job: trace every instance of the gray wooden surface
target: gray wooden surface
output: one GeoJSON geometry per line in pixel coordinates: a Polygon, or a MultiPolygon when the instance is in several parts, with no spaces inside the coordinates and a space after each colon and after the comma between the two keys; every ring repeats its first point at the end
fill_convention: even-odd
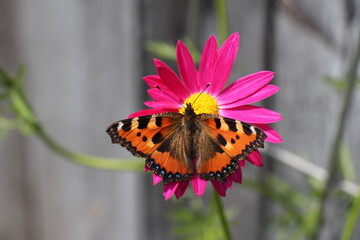
{"type": "MultiPolygon", "coordinates": [[[[108,124],[131,113],[137,103],[133,96],[140,94],[135,86],[140,79],[137,68],[138,44],[139,40],[134,29],[138,29],[136,5],[133,1],[54,1],[38,0],[36,1],[7,1],[6,5],[13,8],[12,20],[5,27],[14,32],[13,46],[17,53],[16,59],[11,63],[23,62],[27,69],[26,85],[30,99],[39,117],[51,136],[69,149],[90,154],[113,157],[129,157],[129,154],[111,145],[105,131],[108,124]]],[[[37,139],[20,137],[16,134],[12,134],[1,145],[1,177],[7,181],[1,181],[1,204],[1,239],[144,239],[143,232],[137,228],[143,225],[142,191],[142,178],[140,174],[124,172],[111,172],[85,168],[69,162],[55,155],[43,146],[37,139]]],[[[4,56],[2,63],[8,61],[4,56]]],[[[7,8],[1,10],[6,12],[7,8]]]]}
{"type": "MultiPolygon", "coordinates": [[[[193,26],[186,21],[190,1],[176,0],[171,1],[159,0],[106,0],[102,1],[68,0],[59,1],[37,0],[0,0],[0,65],[15,73],[18,62],[24,63],[27,69],[26,86],[30,99],[39,118],[51,136],[64,146],[74,151],[103,156],[129,158],[130,154],[112,145],[104,131],[108,124],[142,108],[141,102],[146,99],[145,88],[140,76],[156,73],[151,64],[152,55],[142,50],[146,39],[174,42],[193,26]]],[[[24,137],[13,131],[0,145],[0,239],[28,240],[93,239],[172,239],[166,213],[172,203],[162,201],[161,186],[152,187],[150,174],[105,171],[86,168],[69,162],[57,156],[32,137],[24,137]]],[[[326,168],[330,145],[334,134],[342,94],[323,82],[325,76],[339,77],[346,69],[353,52],[359,29],[359,1],[339,1],[333,0],[309,1],[276,0],[275,25],[272,65],[276,73],[275,81],[282,89],[268,104],[281,113],[285,119],[276,125],[285,140],[280,146],[326,168]]],[[[231,79],[233,81],[244,75],[264,69],[265,36],[270,32],[265,18],[269,2],[263,0],[228,0],[230,32],[238,31],[241,36],[240,49],[231,79]]],[[[277,239],[273,230],[265,231],[265,235],[258,235],[273,212],[262,215],[264,200],[255,192],[240,186],[229,191],[225,203],[234,207],[240,214],[235,220],[241,224],[232,229],[235,239],[277,239]]],[[[207,1],[200,1],[199,22],[196,26],[198,45],[202,47],[206,38],[217,31],[213,6],[207,1]]],[[[360,137],[358,123],[360,98],[357,92],[346,132],[346,141],[351,148],[355,160],[360,158],[360,137]]],[[[277,172],[300,189],[304,189],[302,177],[286,167],[275,165],[277,172]]],[[[321,239],[337,239],[339,222],[332,221],[321,239]]],[[[260,178],[263,170],[249,165],[244,171],[245,178],[260,178]]],[[[355,161],[356,171],[360,170],[359,162],[355,161]]],[[[272,209],[274,205],[265,205],[272,209]]]]}

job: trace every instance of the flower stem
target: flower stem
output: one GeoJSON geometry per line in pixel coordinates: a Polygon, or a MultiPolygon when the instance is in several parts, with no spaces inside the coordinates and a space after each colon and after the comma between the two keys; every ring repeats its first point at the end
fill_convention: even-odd
{"type": "Polygon", "coordinates": [[[225,239],[230,240],[232,240],[232,238],[228,221],[227,220],[225,215],[224,210],[221,199],[217,192],[214,189],[213,191],[213,197],[215,205],[216,210],[220,220],[221,224],[225,237],[225,239]]]}
{"type": "Polygon", "coordinates": [[[344,229],[342,233],[341,240],[350,240],[352,237],[353,233],[356,228],[358,217],[359,219],[360,211],[360,192],[359,192],[357,197],[353,200],[352,206],[348,212],[347,215],[344,229]]]}
{"type": "Polygon", "coordinates": [[[320,230],[323,225],[325,210],[325,206],[328,198],[334,187],[339,179],[338,172],[338,158],[340,149],[341,141],[342,141],[348,115],[351,106],[351,102],[353,97],[357,75],[357,68],[359,64],[360,58],[360,36],[359,36],[355,55],[350,65],[346,76],[347,82],[347,88],[345,94],[343,103],[339,117],[338,124],[331,148],[328,170],[329,174],[326,183],[325,188],[320,198],[320,209],[317,221],[317,227],[318,231],[314,232],[312,239],[317,239],[321,231],[320,230]]]}
{"type": "Polygon", "coordinates": [[[215,2],[216,10],[217,20],[219,35],[220,42],[222,43],[225,41],[229,34],[228,31],[228,20],[227,11],[226,0],[216,0],[215,2]]]}

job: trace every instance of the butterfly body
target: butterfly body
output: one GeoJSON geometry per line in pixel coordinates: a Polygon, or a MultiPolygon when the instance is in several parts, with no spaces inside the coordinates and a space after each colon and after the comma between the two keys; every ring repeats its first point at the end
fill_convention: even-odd
{"type": "Polygon", "coordinates": [[[108,127],[107,132],[111,138],[113,143],[117,143],[129,150],[134,156],[146,158],[146,164],[149,169],[162,178],[165,183],[172,181],[185,181],[193,178],[195,173],[201,178],[207,180],[214,180],[225,181],[227,177],[237,169],[239,165],[238,161],[243,160],[253,151],[262,146],[266,137],[264,132],[255,126],[236,120],[222,117],[214,114],[196,114],[191,104],[187,104],[183,114],[173,112],[156,114],[128,119],[118,121],[112,124],[108,127]]]}

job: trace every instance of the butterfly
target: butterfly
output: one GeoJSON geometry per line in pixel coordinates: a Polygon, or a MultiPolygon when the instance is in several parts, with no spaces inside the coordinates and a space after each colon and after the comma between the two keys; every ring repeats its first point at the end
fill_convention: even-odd
{"type": "Polygon", "coordinates": [[[111,138],[112,143],[121,145],[131,152],[134,156],[144,158],[146,166],[154,173],[162,178],[165,183],[176,181],[186,181],[194,177],[195,171],[203,180],[218,180],[224,182],[229,175],[237,170],[240,160],[245,160],[250,153],[258,148],[264,147],[264,142],[266,135],[261,129],[255,126],[244,122],[214,114],[203,113],[201,114],[196,114],[191,103],[187,103],[185,109],[184,114],[173,112],[161,113],[121,120],[112,124],[107,128],[107,132],[111,138]]]}

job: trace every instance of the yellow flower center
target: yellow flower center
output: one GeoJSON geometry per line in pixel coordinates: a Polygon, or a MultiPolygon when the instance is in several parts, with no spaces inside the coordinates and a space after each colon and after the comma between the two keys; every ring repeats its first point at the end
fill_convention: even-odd
{"type": "Polygon", "coordinates": [[[195,93],[197,94],[193,94],[185,100],[186,101],[182,104],[185,106],[179,109],[179,113],[184,114],[186,105],[188,103],[192,104],[192,106],[196,114],[206,113],[213,114],[218,114],[219,112],[219,108],[215,99],[215,98],[210,95],[206,93],[195,93]],[[198,95],[201,94],[200,96],[198,95]]]}

